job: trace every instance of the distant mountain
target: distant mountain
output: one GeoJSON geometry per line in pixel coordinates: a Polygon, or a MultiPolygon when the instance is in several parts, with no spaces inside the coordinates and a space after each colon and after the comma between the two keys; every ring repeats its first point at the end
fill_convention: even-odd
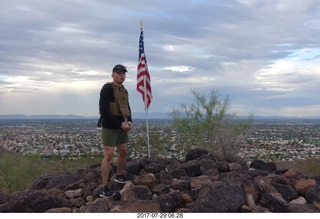
{"type": "MultiPolygon", "coordinates": [[[[168,113],[148,113],[148,118],[153,119],[169,119],[171,118],[168,113]]],[[[134,120],[135,119],[145,119],[146,117],[146,113],[144,112],[136,112],[132,114],[134,120]]]]}
{"type": "MultiPolygon", "coordinates": [[[[98,115],[94,117],[95,116],[88,117],[84,116],[72,115],[32,115],[16,114],[13,114],[9,115],[0,115],[0,120],[17,119],[98,119],[99,116],[98,115]]],[[[171,117],[166,113],[148,113],[148,118],[153,119],[170,119],[171,117]]],[[[143,112],[139,112],[137,113],[133,113],[133,119],[144,119],[146,118],[146,114],[143,112]]]]}
{"type": "MultiPolygon", "coordinates": [[[[88,117],[84,116],[74,115],[68,114],[70,115],[31,115],[17,114],[13,114],[11,115],[0,115],[0,120],[11,119],[98,119],[98,115],[96,116],[92,116],[88,117]]],[[[283,120],[294,119],[292,120],[298,119],[296,120],[303,119],[311,119],[316,120],[320,119],[320,116],[314,116],[296,117],[274,116],[254,116],[254,120],[283,120]]],[[[148,115],[147,115],[149,119],[172,119],[168,113],[161,113],[158,112],[154,113],[148,113],[148,115]]],[[[144,119],[147,117],[146,116],[145,112],[134,112],[132,116],[133,116],[133,119],[144,119]]],[[[240,116],[240,118],[246,119],[248,117],[244,116],[240,116]]]]}
{"type": "Polygon", "coordinates": [[[316,119],[316,120],[320,119],[320,116],[310,116],[296,117],[290,116],[292,117],[280,116],[254,116],[254,120],[286,120],[290,119],[294,120],[305,119],[316,119]]]}
{"type": "Polygon", "coordinates": [[[88,118],[88,117],[73,115],[31,115],[17,114],[14,114],[10,115],[0,115],[0,120],[9,119],[84,119],[88,118]]]}

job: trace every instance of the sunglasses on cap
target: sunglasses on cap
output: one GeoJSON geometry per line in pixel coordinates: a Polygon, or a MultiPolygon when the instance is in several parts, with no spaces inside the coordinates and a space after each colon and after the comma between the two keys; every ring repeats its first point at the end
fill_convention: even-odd
{"type": "Polygon", "coordinates": [[[113,72],[118,72],[116,73],[121,72],[123,72],[121,71],[127,72],[127,70],[125,66],[119,64],[115,66],[114,65],[113,72]]]}

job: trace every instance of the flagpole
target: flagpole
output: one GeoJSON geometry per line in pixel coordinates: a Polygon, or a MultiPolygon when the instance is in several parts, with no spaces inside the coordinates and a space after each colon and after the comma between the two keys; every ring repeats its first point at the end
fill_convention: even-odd
{"type": "MultiPolygon", "coordinates": [[[[146,76],[143,77],[144,85],[144,97],[145,111],[146,123],[147,139],[148,158],[150,158],[150,148],[149,133],[148,116],[148,104],[147,93],[146,86],[147,88],[146,81],[146,76]]],[[[141,19],[140,22],[140,30],[143,31],[143,23],[141,19]]]]}
{"type": "Polygon", "coordinates": [[[146,77],[144,77],[144,94],[145,92],[144,97],[145,109],[146,121],[147,137],[148,154],[148,158],[150,158],[150,150],[149,135],[148,117],[148,106],[147,108],[148,101],[146,93],[147,93],[146,90],[146,77]]]}

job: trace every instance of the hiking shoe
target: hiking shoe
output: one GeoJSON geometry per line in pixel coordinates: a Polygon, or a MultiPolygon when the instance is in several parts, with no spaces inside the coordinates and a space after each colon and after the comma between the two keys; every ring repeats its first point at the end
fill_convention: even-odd
{"type": "Polygon", "coordinates": [[[119,183],[123,183],[123,184],[131,180],[127,179],[124,175],[117,175],[115,179],[114,180],[114,181],[119,183]]]}
{"type": "Polygon", "coordinates": [[[111,198],[116,195],[116,192],[113,191],[106,187],[103,187],[101,190],[100,195],[98,195],[102,198],[111,198]]]}

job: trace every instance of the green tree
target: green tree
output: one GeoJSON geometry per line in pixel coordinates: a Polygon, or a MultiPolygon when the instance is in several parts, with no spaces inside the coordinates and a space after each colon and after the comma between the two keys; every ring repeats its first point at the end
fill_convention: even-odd
{"type": "Polygon", "coordinates": [[[195,102],[189,105],[181,104],[169,113],[173,120],[173,126],[177,132],[177,140],[179,148],[185,153],[187,151],[194,148],[202,148],[206,149],[211,153],[219,160],[232,161],[236,161],[240,146],[242,136],[249,128],[252,122],[253,116],[251,115],[246,119],[241,119],[236,115],[227,113],[230,107],[230,100],[229,96],[223,97],[216,89],[212,89],[209,94],[210,95],[201,94],[196,90],[191,90],[195,102]]]}

